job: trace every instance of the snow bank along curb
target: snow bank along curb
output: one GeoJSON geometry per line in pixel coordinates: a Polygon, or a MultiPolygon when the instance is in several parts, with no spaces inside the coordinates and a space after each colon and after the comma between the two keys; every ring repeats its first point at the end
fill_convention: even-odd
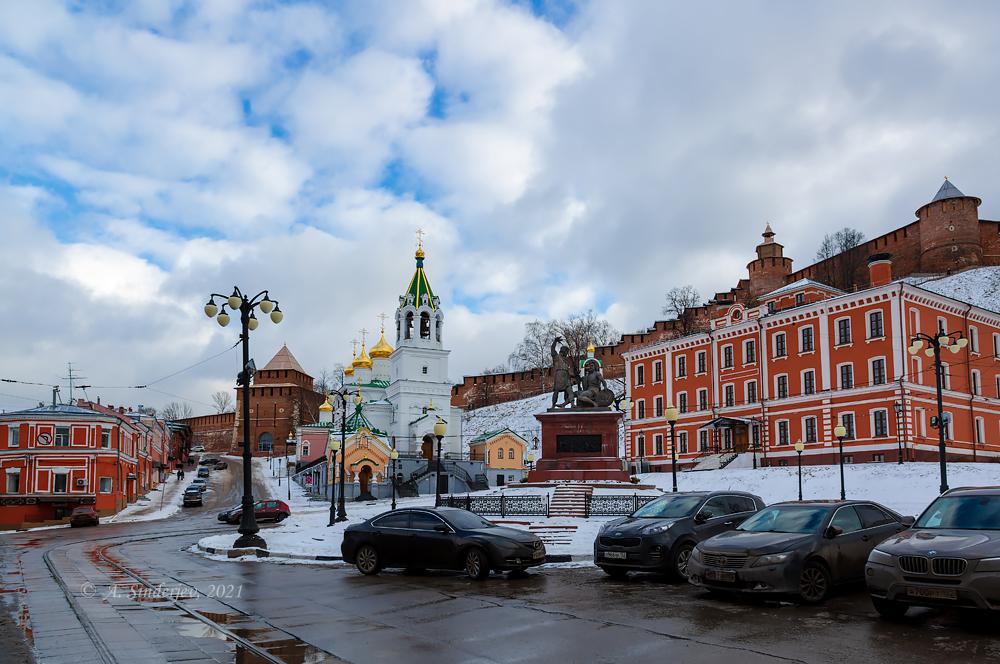
{"type": "MultiPolygon", "coordinates": [[[[341,556],[296,554],[288,552],[278,552],[257,548],[232,548],[210,547],[197,543],[198,550],[214,555],[224,555],[230,558],[239,558],[245,556],[253,555],[259,558],[280,558],[298,560],[310,560],[330,562],[343,560],[341,556]]],[[[594,560],[592,555],[548,554],[545,559],[546,563],[585,562],[594,560]]]]}

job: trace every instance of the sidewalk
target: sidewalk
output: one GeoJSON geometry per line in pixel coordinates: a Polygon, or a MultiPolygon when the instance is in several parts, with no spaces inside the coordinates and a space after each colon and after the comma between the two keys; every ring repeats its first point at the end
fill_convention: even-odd
{"type": "Polygon", "coordinates": [[[166,518],[181,510],[181,500],[184,490],[195,479],[197,472],[195,468],[189,472],[185,471],[185,476],[183,480],[178,481],[175,474],[171,476],[155,490],[148,493],[145,497],[149,501],[139,500],[108,519],[108,523],[122,523],[146,521],[166,518]]]}

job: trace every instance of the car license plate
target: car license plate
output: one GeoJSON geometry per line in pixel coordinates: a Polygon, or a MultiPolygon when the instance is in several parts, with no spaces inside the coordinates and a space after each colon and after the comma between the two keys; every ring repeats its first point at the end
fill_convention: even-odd
{"type": "Polygon", "coordinates": [[[627,552],[609,551],[603,553],[604,557],[608,559],[627,559],[627,552]]]}
{"type": "Polygon", "coordinates": [[[705,570],[705,577],[707,580],[714,581],[732,583],[736,581],[736,574],[734,571],[720,570],[705,570]]]}
{"type": "Polygon", "coordinates": [[[906,592],[907,596],[933,599],[954,600],[958,599],[957,590],[949,588],[935,588],[913,587],[907,587],[906,592]]]}

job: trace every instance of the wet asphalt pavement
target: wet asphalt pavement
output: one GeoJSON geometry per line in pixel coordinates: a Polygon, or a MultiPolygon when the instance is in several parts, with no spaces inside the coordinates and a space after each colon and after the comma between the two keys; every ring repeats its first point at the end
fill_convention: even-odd
{"type": "Polygon", "coordinates": [[[234,530],[214,520],[219,508],[238,502],[238,463],[214,475],[206,506],[157,522],[103,525],[92,529],[61,529],[0,536],[0,662],[292,662],[619,662],[639,660],[686,662],[865,662],[950,663],[1000,662],[1000,618],[991,616],[975,621],[953,612],[919,610],[899,624],[878,620],[862,588],[845,589],[822,607],[809,607],[787,602],[734,601],[712,597],[692,587],[645,575],[617,582],[595,568],[543,568],[517,579],[496,575],[482,583],[454,574],[385,572],[374,578],[363,577],[351,567],[216,561],[186,550],[203,535],[234,530]]]}

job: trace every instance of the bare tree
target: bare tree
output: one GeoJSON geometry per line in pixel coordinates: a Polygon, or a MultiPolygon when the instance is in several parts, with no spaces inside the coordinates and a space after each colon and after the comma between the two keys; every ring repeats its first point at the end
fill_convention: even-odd
{"type": "Polygon", "coordinates": [[[509,357],[508,362],[512,369],[519,370],[543,369],[549,365],[551,361],[549,350],[551,339],[557,334],[553,329],[553,321],[534,320],[526,324],[524,336],[509,357]]]}
{"type": "Polygon", "coordinates": [[[679,322],[682,334],[686,335],[695,331],[698,326],[696,318],[689,310],[701,304],[701,297],[697,290],[691,285],[671,288],[666,294],[665,302],[661,313],[679,322]]]}
{"type": "Polygon", "coordinates": [[[601,346],[617,343],[621,336],[620,332],[612,326],[605,320],[598,318],[595,312],[589,309],[586,313],[570,315],[566,320],[552,322],[557,336],[561,336],[569,347],[571,356],[581,358],[585,355],[588,345],[592,343],[596,346],[601,346]]]}
{"type": "Polygon", "coordinates": [[[816,261],[822,263],[818,276],[821,280],[835,287],[845,291],[851,291],[856,284],[855,274],[864,261],[864,256],[859,248],[865,238],[864,234],[856,229],[846,227],[831,234],[825,235],[816,254],[816,261]]]}
{"type": "Polygon", "coordinates": [[[231,393],[227,391],[218,391],[212,394],[212,401],[216,409],[216,412],[220,414],[232,411],[234,408],[234,401],[231,393]]]}
{"type": "Polygon", "coordinates": [[[193,409],[188,403],[184,402],[183,403],[174,401],[167,404],[160,410],[160,417],[166,420],[175,420],[188,418],[193,415],[193,409]]]}
{"type": "Polygon", "coordinates": [[[493,367],[488,367],[482,370],[482,375],[489,375],[505,373],[509,371],[508,367],[506,363],[501,363],[493,367]]]}

